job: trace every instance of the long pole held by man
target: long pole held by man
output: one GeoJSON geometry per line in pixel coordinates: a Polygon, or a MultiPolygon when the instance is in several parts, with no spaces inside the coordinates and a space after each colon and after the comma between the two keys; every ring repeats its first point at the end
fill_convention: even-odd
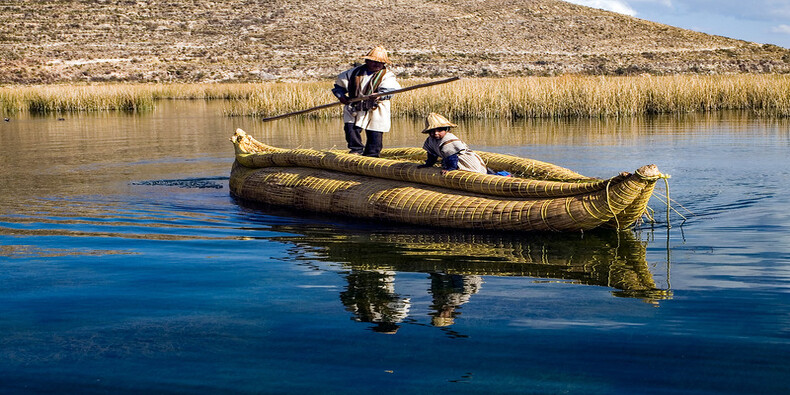
{"type": "MultiPolygon", "coordinates": [[[[459,80],[461,78],[456,76],[450,78],[423,83],[414,85],[388,92],[379,93],[361,97],[350,99],[349,102],[354,102],[372,99],[387,95],[392,95],[417,89],[451,82],[459,80]]],[[[342,102],[338,101],[336,102],[328,103],[305,109],[278,115],[264,118],[261,120],[266,122],[285,118],[323,109],[332,107],[343,104],[342,102]]]]}
{"type": "Polygon", "coordinates": [[[391,64],[385,47],[377,46],[361,57],[364,61],[363,65],[353,67],[339,74],[331,92],[338,98],[338,102],[264,119],[266,121],[309,112],[339,104],[343,104],[343,130],[349,153],[373,157],[378,157],[383,147],[383,136],[391,129],[391,121],[390,98],[397,93],[426,86],[449,82],[458,79],[457,77],[402,89],[393,72],[386,67],[391,64]],[[363,144],[362,135],[363,130],[365,134],[365,140],[363,144]]]}

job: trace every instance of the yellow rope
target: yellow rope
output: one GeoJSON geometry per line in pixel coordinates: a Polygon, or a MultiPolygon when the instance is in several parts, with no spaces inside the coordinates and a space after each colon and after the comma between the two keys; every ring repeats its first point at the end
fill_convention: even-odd
{"type": "Polygon", "coordinates": [[[566,198],[565,203],[565,207],[566,213],[571,220],[576,224],[580,224],[580,221],[576,220],[573,215],[571,208],[571,204],[572,200],[571,198],[566,198]]]}
{"type": "MultiPolygon", "coordinates": [[[[673,211],[685,221],[688,218],[678,211],[673,207],[672,210],[673,211]]],[[[667,204],[668,204],[666,200],[662,199],[662,196],[658,194],[655,194],[654,197],[662,203],[667,204]]],[[[677,204],[678,203],[674,200],[673,200],[671,201],[677,204]]]]}
{"type": "MultiPolygon", "coordinates": [[[[684,206],[676,200],[672,198],[671,202],[676,205],[680,207],[690,215],[692,216],[696,216],[696,214],[684,206]]],[[[685,220],[687,220],[687,218],[673,207],[673,211],[674,211],[685,220]]],[[[657,196],[661,196],[665,198],[666,197],[660,194],[660,193],[656,191],[655,194],[657,196]]],[[[660,199],[658,199],[663,202],[665,201],[660,199]]]]}
{"type": "Polygon", "coordinates": [[[655,211],[650,208],[650,207],[646,207],[645,213],[644,214],[648,219],[651,223],[651,224],[655,224],[656,221],[655,220],[653,217],[653,216],[650,211],[655,211]]]}
{"type": "Polygon", "coordinates": [[[659,176],[664,180],[666,188],[667,206],[667,229],[671,228],[670,221],[670,213],[671,205],[669,185],[668,180],[671,176],[662,174],[659,176]]]}
{"type": "MultiPolygon", "coordinates": [[[[673,210],[677,213],[677,210],[672,209],[671,206],[670,192],[668,180],[672,176],[667,174],[659,173],[658,178],[664,180],[666,188],[666,202],[667,208],[666,212],[667,220],[667,228],[671,228],[670,219],[670,211],[673,210]]],[[[644,178],[649,178],[643,176],[637,172],[636,174],[644,178]]],[[[607,199],[608,197],[608,183],[607,185],[607,199]]],[[[685,221],[685,217],[681,216],[685,221]]]]}

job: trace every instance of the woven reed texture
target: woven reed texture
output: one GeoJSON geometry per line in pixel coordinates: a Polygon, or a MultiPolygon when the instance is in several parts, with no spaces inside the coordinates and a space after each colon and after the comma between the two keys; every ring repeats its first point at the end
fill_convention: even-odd
{"type": "MultiPolygon", "coordinates": [[[[594,181],[595,179],[584,176],[569,169],[549,163],[527,158],[523,158],[510,155],[474,150],[485,161],[487,166],[492,169],[498,171],[508,171],[517,177],[542,180],[581,182],[594,181]]],[[[426,153],[423,149],[414,147],[408,147],[406,148],[393,148],[383,149],[380,156],[384,158],[398,160],[407,160],[419,162],[424,162],[426,158],[426,153]]]]}
{"type": "Polygon", "coordinates": [[[628,224],[638,223],[642,218],[645,213],[649,201],[653,193],[655,186],[655,182],[650,182],[643,188],[637,197],[633,200],[632,204],[627,207],[623,210],[614,218],[607,223],[605,227],[618,229],[629,226],[628,224]],[[620,226],[625,223],[627,225],[620,226]]]}
{"type": "Polygon", "coordinates": [[[231,139],[235,146],[236,158],[231,177],[232,191],[240,197],[265,203],[328,213],[417,224],[478,229],[527,230],[552,230],[556,231],[585,230],[601,226],[624,229],[641,219],[660,173],[654,165],[644,166],[633,174],[623,173],[608,180],[592,179],[553,164],[501,154],[482,153],[495,168],[536,178],[506,177],[458,171],[442,175],[438,168],[419,169],[416,164],[426,155],[422,149],[414,148],[385,149],[382,155],[393,159],[372,158],[335,151],[320,151],[308,149],[281,149],[258,142],[239,128],[231,139]]]}
{"type": "Polygon", "coordinates": [[[271,151],[237,155],[237,160],[246,167],[253,168],[280,167],[307,167],[331,170],[374,177],[442,187],[496,196],[519,197],[562,197],[604,190],[609,180],[590,180],[586,182],[573,182],[551,181],[492,175],[461,171],[452,171],[443,176],[439,168],[419,168],[416,163],[341,153],[300,149],[283,151],[271,151]]]}
{"type": "MultiPolygon", "coordinates": [[[[305,149],[286,150],[268,146],[256,141],[242,132],[238,131],[232,139],[236,147],[237,160],[245,166],[252,168],[279,166],[284,167],[295,166],[334,170],[343,172],[437,186],[497,196],[523,197],[527,198],[571,196],[605,189],[610,181],[586,178],[572,178],[580,175],[569,170],[543,162],[497,154],[488,154],[493,158],[499,158],[500,168],[520,174],[530,169],[534,173],[540,169],[540,179],[513,177],[505,177],[468,172],[457,171],[442,175],[438,168],[418,168],[417,163],[400,160],[367,157],[332,151],[320,151],[305,149]],[[573,181],[548,181],[544,178],[565,178],[573,181]],[[254,151],[250,154],[240,153],[254,151]]],[[[394,157],[404,157],[409,151],[413,157],[415,148],[390,149],[394,157]]]]}
{"type": "MultiPolygon", "coordinates": [[[[230,181],[231,192],[238,196],[253,201],[324,213],[421,225],[440,226],[469,229],[567,231],[589,230],[607,223],[641,196],[644,189],[655,183],[655,179],[646,178],[638,174],[621,175],[608,180],[605,189],[572,196],[553,198],[502,198],[424,185],[404,186],[403,182],[320,169],[301,167],[281,167],[249,168],[236,161],[233,166],[230,181]]],[[[627,228],[631,223],[619,223],[619,228],[627,228]]]]}
{"type": "MultiPolygon", "coordinates": [[[[587,177],[566,168],[549,163],[515,156],[481,151],[475,151],[484,159],[489,167],[497,171],[507,171],[518,177],[539,180],[578,182],[598,181],[596,179],[587,177]]],[[[270,146],[257,141],[241,129],[237,129],[235,135],[230,139],[234,144],[237,155],[267,152],[286,152],[290,150],[270,146]]],[[[408,147],[406,148],[386,148],[381,151],[381,158],[402,161],[409,161],[419,163],[425,162],[426,152],[420,148],[408,147]]],[[[335,154],[345,153],[345,151],[334,150],[325,152],[331,152],[335,154]]]]}

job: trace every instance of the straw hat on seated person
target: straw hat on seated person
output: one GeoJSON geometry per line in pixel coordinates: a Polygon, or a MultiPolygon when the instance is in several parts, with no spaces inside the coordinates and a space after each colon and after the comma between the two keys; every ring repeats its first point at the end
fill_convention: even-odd
{"type": "Polygon", "coordinates": [[[448,119],[441,115],[436,113],[430,113],[426,118],[425,123],[426,127],[423,129],[421,133],[429,133],[432,129],[443,128],[445,127],[450,128],[457,127],[457,125],[450,122],[448,119]]]}

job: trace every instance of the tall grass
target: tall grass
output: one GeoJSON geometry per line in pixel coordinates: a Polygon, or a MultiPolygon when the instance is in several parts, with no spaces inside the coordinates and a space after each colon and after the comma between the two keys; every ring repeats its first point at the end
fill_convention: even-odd
{"type": "Polygon", "coordinates": [[[35,113],[68,112],[114,110],[135,112],[136,111],[146,111],[154,108],[154,97],[151,91],[146,86],[120,85],[88,86],[67,86],[56,85],[52,86],[29,86],[0,88],[0,108],[5,113],[13,113],[24,111],[35,113]]]}
{"type": "MultiPolygon", "coordinates": [[[[338,101],[330,92],[334,83],[326,81],[316,82],[274,83],[270,84],[258,85],[258,89],[251,91],[248,98],[229,103],[224,112],[230,116],[246,116],[265,117],[283,114],[310,108],[338,101]]],[[[316,118],[327,118],[339,116],[341,106],[337,106],[305,114],[306,116],[316,118]]]]}
{"type": "MultiPolygon", "coordinates": [[[[394,115],[421,117],[430,112],[438,112],[453,118],[511,118],[617,117],[650,114],[704,112],[723,110],[746,110],[764,116],[790,117],[790,75],[751,75],[705,76],[693,75],[624,77],[567,75],[558,77],[490,78],[467,79],[398,94],[393,102],[394,115]]],[[[336,101],[330,92],[332,80],[314,82],[288,82],[245,84],[117,84],[78,86],[46,86],[0,87],[0,112],[28,111],[39,113],[73,111],[99,111],[103,110],[146,111],[154,108],[156,100],[175,99],[227,100],[225,115],[265,117],[297,111],[336,101]]],[[[339,106],[304,114],[309,117],[329,118],[340,116],[339,106]]],[[[425,82],[420,80],[401,81],[404,86],[425,82]]]]}
{"type": "Polygon", "coordinates": [[[423,115],[431,111],[443,113],[453,118],[551,118],[574,117],[612,117],[651,114],[700,112],[735,109],[752,111],[763,115],[790,116],[790,76],[776,75],[739,75],[732,76],[606,77],[591,77],[575,76],[464,80],[448,85],[444,85],[404,93],[394,106],[399,115],[423,115]]]}
{"type": "MultiPolygon", "coordinates": [[[[411,91],[400,94],[394,99],[393,110],[395,116],[408,116],[421,117],[430,112],[438,112],[453,118],[517,118],[616,117],[652,114],[706,112],[721,110],[747,110],[760,115],[790,117],[790,75],[747,75],[713,76],[682,75],[674,76],[604,77],[567,75],[558,77],[490,78],[467,79],[411,91]]],[[[263,90],[226,108],[227,115],[273,116],[336,101],[329,92],[331,82],[312,82],[262,86],[263,90]]],[[[339,115],[339,109],[331,108],[306,114],[312,117],[330,117],[339,115]]],[[[423,81],[403,81],[404,87],[423,81]]]]}
{"type": "Polygon", "coordinates": [[[153,110],[156,100],[171,99],[196,99],[209,100],[218,99],[231,100],[248,99],[251,92],[262,89],[249,84],[104,84],[102,85],[65,85],[0,87],[0,111],[6,114],[11,114],[26,111],[32,113],[80,112],[85,111],[114,111],[141,112],[153,110]]]}

